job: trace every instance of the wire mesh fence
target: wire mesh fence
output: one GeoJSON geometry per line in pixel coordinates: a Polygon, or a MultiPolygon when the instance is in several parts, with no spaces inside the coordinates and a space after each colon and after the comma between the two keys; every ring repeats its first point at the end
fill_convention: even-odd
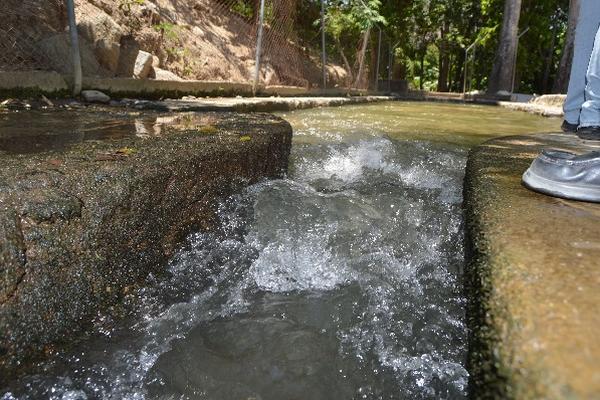
{"type": "MultiPolygon", "coordinates": [[[[323,66],[322,26],[320,21],[320,2],[312,0],[74,0],[83,77],[122,77],[139,79],[224,81],[314,88],[318,87],[377,88],[379,79],[391,68],[383,60],[391,46],[372,29],[362,33],[355,47],[355,55],[350,60],[341,52],[336,52],[331,37],[325,36],[330,51],[323,66]]],[[[71,49],[65,0],[1,0],[0,5],[0,71],[51,70],[67,75],[72,73],[71,49]]]]}
{"type": "MultiPolygon", "coordinates": [[[[12,71],[38,69],[45,70],[57,69],[53,60],[55,53],[61,50],[56,48],[58,40],[57,36],[64,35],[67,24],[66,8],[63,0],[1,0],[0,5],[0,50],[0,70],[7,70],[12,71]]],[[[67,42],[64,51],[70,51],[67,42]]]]}

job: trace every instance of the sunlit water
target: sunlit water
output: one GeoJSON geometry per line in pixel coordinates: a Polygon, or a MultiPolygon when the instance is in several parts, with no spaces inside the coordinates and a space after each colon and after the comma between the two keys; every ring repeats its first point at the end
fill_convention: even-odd
{"type": "Polygon", "coordinates": [[[469,147],[488,136],[555,129],[558,122],[488,107],[465,107],[419,103],[389,103],[376,105],[302,111],[285,114],[296,130],[288,178],[258,184],[231,198],[222,200],[219,213],[223,227],[217,232],[194,234],[168,266],[168,278],[150,277],[131,318],[115,323],[107,316],[98,316],[98,332],[69,354],[58,355],[45,367],[47,372],[14,382],[1,398],[105,399],[410,399],[465,398],[469,378],[465,367],[467,334],[464,319],[465,300],[462,295],[463,243],[461,204],[463,172],[469,147]]]}

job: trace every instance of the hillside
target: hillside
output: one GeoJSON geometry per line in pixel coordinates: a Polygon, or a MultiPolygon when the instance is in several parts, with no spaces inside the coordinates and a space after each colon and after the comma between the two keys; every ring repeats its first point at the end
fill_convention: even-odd
{"type": "MultiPolygon", "coordinates": [[[[253,80],[256,34],[255,22],[237,14],[217,0],[76,0],[76,12],[81,42],[84,76],[124,76],[118,65],[130,49],[124,40],[132,36],[150,61],[139,78],[171,79],[218,80],[237,82],[247,82],[253,80]]],[[[65,30],[66,22],[64,6],[54,0],[43,2],[39,0],[7,0],[0,8],[0,15],[6,20],[11,32],[21,43],[9,51],[20,50],[22,54],[12,56],[27,68],[52,69],[65,73],[70,72],[69,39],[65,30]]],[[[317,49],[303,48],[298,44],[294,34],[281,34],[279,27],[273,29],[267,25],[265,29],[265,41],[261,82],[270,85],[314,86],[320,82],[321,74],[317,49]]],[[[328,65],[331,82],[341,84],[346,76],[344,69],[335,65],[328,65]]],[[[3,67],[16,69],[9,61],[3,67]]],[[[293,25],[288,31],[293,33],[293,25]]]]}

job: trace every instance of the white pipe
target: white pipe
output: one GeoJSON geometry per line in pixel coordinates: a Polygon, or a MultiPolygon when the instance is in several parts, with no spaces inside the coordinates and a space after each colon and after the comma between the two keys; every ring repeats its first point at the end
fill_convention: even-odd
{"type": "Polygon", "coordinates": [[[71,48],[73,67],[73,95],[76,96],[80,94],[82,89],[82,69],[78,36],[78,33],[76,21],[74,0],[67,0],[67,6],[71,44],[71,48]]]}
{"type": "Polygon", "coordinates": [[[463,92],[464,95],[466,95],[468,73],[467,75],[468,67],[468,55],[471,50],[476,46],[477,42],[476,40],[475,42],[470,45],[465,51],[464,73],[463,92]]]}
{"type": "Polygon", "coordinates": [[[257,43],[255,65],[255,72],[253,88],[253,94],[256,95],[259,83],[260,77],[260,68],[262,47],[264,18],[265,0],[261,0],[260,7],[260,15],[259,22],[257,43]]]}

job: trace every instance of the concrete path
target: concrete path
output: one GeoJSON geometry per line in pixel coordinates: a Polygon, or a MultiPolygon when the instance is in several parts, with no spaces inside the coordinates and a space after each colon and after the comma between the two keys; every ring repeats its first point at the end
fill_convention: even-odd
{"type": "Polygon", "coordinates": [[[469,297],[468,320],[472,333],[469,364],[472,377],[471,388],[475,398],[558,399],[600,399],[600,205],[563,200],[531,192],[521,185],[521,175],[542,148],[555,148],[581,152],[600,149],[600,144],[581,141],[575,137],[562,134],[506,137],[492,140],[473,150],[468,161],[465,185],[465,202],[468,242],[472,260],[467,269],[467,289],[469,297]]]}

